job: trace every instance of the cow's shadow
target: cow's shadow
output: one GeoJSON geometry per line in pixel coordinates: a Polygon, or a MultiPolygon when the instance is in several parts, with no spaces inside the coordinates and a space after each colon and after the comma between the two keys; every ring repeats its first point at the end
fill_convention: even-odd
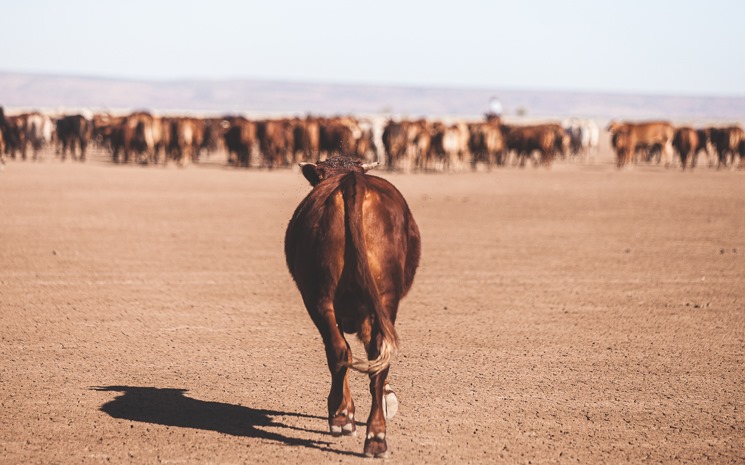
{"type": "Polygon", "coordinates": [[[101,406],[100,410],[114,418],[170,426],[213,431],[225,434],[269,440],[288,445],[304,447],[346,455],[359,456],[353,452],[333,449],[330,442],[305,439],[284,435],[272,430],[277,429],[294,430],[318,434],[326,434],[325,432],[290,426],[277,421],[273,417],[290,416],[325,420],[317,416],[252,408],[244,406],[217,402],[203,401],[185,396],[186,389],[124,386],[107,386],[90,388],[97,391],[123,392],[119,396],[101,406]]]}

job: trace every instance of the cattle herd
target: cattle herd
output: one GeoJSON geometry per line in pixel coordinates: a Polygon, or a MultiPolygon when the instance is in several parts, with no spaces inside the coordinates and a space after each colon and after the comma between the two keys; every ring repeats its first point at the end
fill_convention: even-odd
{"type": "Polygon", "coordinates": [[[664,159],[665,165],[671,165],[675,153],[679,157],[680,165],[684,170],[688,167],[695,168],[699,154],[703,151],[709,166],[716,164],[718,168],[742,166],[745,158],[745,133],[740,126],[694,128],[687,126],[675,127],[667,121],[652,121],[632,123],[612,121],[607,128],[611,136],[611,143],[616,153],[616,161],[619,168],[629,163],[642,161],[659,163],[664,159]]]}
{"type": "MultiPolygon", "coordinates": [[[[594,120],[570,119],[560,122],[527,125],[507,124],[494,114],[477,121],[452,121],[420,119],[378,121],[350,116],[260,119],[250,119],[240,116],[201,118],[185,116],[160,116],[144,111],[118,116],[107,114],[49,116],[40,112],[6,115],[0,106],[0,164],[9,159],[39,159],[45,147],[54,147],[55,156],[65,160],[68,154],[74,160],[85,161],[91,147],[107,154],[113,163],[153,165],[172,163],[182,166],[217,152],[227,153],[227,161],[231,166],[275,168],[291,166],[297,163],[323,160],[335,154],[341,154],[369,161],[380,161],[386,169],[402,171],[451,171],[508,166],[550,166],[556,158],[574,160],[583,159],[598,150],[600,131],[594,120]]],[[[676,127],[667,121],[623,122],[612,121],[607,127],[619,168],[631,163],[663,163],[667,166],[676,163],[683,168],[696,166],[699,154],[703,151],[709,166],[726,167],[742,166],[745,158],[745,134],[739,125],[698,128],[676,127]]]]}

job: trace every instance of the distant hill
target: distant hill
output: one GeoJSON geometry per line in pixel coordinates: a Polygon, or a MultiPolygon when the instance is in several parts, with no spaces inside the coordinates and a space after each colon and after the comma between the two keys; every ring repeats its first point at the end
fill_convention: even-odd
{"type": "Polygon", "coordinates": [[[534,90],[449,88],[271,81],[263,80],[199,80],[147,81],[0,72],[0,105],[10,108],[32,108],[55,109],[75,108],[108,109],[150,109],[165,112],[184,111],[214,113],[283,114],[393,114],[411,117],[424,116],[476,116],[485,113],[491,96],[497,96],[502,101],[507,117],[522,113],[530,117],[555,117],[578,116],[602,119],[617,118],[667,118],[679,120],[745,120],[745,97],[668,96],[534,90]]]}

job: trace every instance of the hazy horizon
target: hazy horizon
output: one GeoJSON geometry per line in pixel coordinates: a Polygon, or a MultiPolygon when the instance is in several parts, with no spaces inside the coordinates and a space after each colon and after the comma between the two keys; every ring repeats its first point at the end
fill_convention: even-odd
{"type": "Polygon", "coordinates": [[[502,102],[505,115],[529,115],[533,117],[572,116],[606,118],[670,118],[690,120],[729,120],[742,121],[745,116],[745,97],[699,96],[682,96],[528,90],[451,88],[440,87],[318,83],[266,80],[181,80],[177,81],[133,80],[36,74],[17,74],[0,72],[0,104],[11,110],[20,109],[30,110],[44,108],[53,111],[81,108],[107,110],[147,109],[154,110],[221,113],[234,112],[249,114],[393,114],[419,117],[438,116],[479,116],[486,112],[491,98],[497,95],[502,102]]]}
{"type": "Polygon", "coordinates": [[[328,80],[305,78],[268,78],[245,76],[223,77],[199,77],[147,78],[125,77],[114,75],[92,74],[69,72],[36,72],[20,71],[12,69],[0,68],[0,75],[23,75],[54,78],[74,78],[86,80],[98,80],[159,84],[178,83],[193,83],[204,82],[208,83],[231,82],[261,82],[285,84],[291,85],[296,84],[327,85],[357,87],[379,87],[413,89],[460,90],[500,92],[498,91],[515,92],[547,92],[551,93],[600,95],[681,97],[744,98],[745,94],[689,93],[657,91],[651,92],[623,90],[615,90],[570,89],[546,87],[492,87],[480,85],[449,85],[404,83],[402,84],[366,81],[357,82],[326,79],[328,80]]]}

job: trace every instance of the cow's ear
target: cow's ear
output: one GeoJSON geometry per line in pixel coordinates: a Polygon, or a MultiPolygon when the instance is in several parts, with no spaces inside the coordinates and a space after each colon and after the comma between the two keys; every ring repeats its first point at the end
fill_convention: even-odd
{"type": "Polygon", "coordinates": [[[312,186],[316,186],[321,180],[321,176],[319,172],[318,168],[315,164],[311,163],[300,163],[301,170],[305,178],[309,181],[312,186]]]}

